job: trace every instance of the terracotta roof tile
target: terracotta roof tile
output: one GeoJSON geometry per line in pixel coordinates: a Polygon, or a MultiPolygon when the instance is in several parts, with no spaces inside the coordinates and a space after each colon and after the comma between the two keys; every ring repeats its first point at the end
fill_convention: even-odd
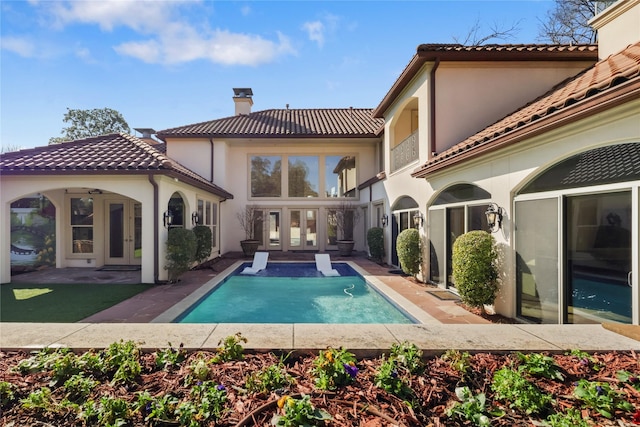
{"type": "Polygon", "coordinates": [[[65,174],[95,174],[116,173],[127,174],[157,172],[182,178],[199,187],[225,198],[234,198],[231,194],[168,157],[164,154],[165,144],[151,145],[134,136],[120,133],[114,133],[75,141],[0,154],[0,174],[26,175],[46,173],[65,174]]]}
{"type": "Polygon", "coordinates": [[[441,167],[444,162],[448,164],[464,153],[466,159],[473,151],[485,148],[497,139],[508,134],[513,131],[529,126],[535,126],[539,121],[562,111],[580,102],[596,96],[606,91],[631,80],[640,80],[640,42],[618,53],[598,62],[593,66],[574,77],[561,83],[542,96],[520,109],[431,159],[411,174],[416,177],[423,177],[427,174],[441,167]]]}
{"type": "Polygon", "coordinates": [[[373,137],[381,135],[384,125],[384,120],[372,118],[371,109],[346,108],[344,109],[273,109],[254,112],[247,115],[239,115],[158,131],[157,136],[162,139],[169,137],[196,137],[200,136],[213,137],[373,137]]]}

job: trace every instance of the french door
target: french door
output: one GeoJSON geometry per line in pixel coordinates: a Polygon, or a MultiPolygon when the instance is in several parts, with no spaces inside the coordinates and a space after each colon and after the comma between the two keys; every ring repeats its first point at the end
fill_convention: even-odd
{"type": "Polygon", "coordinates": [[[105,263],[112,265],[116,264],[121,265],[137,265],[141,264],[142,238],[141,225],[142,221],[141,210],[141,204],[131,200],[111,200],[106,203],[106,226],[105,235],[106,249],[105,263]]]}
{"type": "Polygon", "coordinates": [[[291,209],[289,212],[289,250],[318,250],[318,209],[291,209]]]}

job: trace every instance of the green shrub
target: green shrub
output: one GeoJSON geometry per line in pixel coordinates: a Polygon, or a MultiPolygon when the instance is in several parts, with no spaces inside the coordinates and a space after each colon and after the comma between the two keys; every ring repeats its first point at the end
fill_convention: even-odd
{"type": "Polygon", "coordinates": [[[189,270],[195,258],[197,244],[195,235],[193,231],[182,228],[171,228],[168,234],[166,259],[168,264],[164,267],[169,271],[169,282],[177,282],[180,275],[189,270]]]}
{"type": "Polygon", "coordinates": [[[196,239],[196,246],[195,261],[199,264],[208,259],[211,254],[212,248],[212,234],[211,229],[207,226],[201,225],[193,227],[193,231],[196,239]]]}
{"type": "Polygon", "coordinates": [[[416,276],[419,271],[421,259],[420,240],[418,229],[410,228],[402,231],[397,238],[396,247],[401,268],[404,273],[409,275],[416,276]]]}
{"type": "Polygon", "coordinates": [[[379,227],[373,227],[368,230],[367,237],[367,242],[372,259],[378,262],[382,262],[385,255],[384,246],[383,229],[379,227]]]}
{"type": "Polygon", "coordinates": [[[496,263],[497,255],[494,237],[485,231],[475,230],[464,234],[457,238],[453,245],[452,266],[453,280],[463,302],[469,306],[483,308],[485,304],[489,305],[494,303],[498,289],[496,263]]]}

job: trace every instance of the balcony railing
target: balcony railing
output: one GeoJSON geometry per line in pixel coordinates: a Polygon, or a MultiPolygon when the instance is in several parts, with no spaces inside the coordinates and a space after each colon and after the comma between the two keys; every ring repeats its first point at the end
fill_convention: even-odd
{"type": "Polygon", "coordinates": [[[418,129],[391,150],[391,173],[411,163],[419,158],[418,129]]]}

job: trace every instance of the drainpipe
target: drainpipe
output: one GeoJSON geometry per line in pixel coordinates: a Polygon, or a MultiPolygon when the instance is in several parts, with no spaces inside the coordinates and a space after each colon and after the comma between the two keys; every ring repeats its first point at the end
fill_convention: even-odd
{"type": "Polygon", "coordinates": [[[157,284],[159,283],[159,261],[158,263],[159,251],[158,243],[159,237],[159,192],[158,185],[154,178],[153,174],[149,174],[148,179],[153,187],[153,204],[154,226],[154,247],[153,251],[154,255],[154,283],[157,284]]]}
{"type": "Polygon", "coordinates": [[[436,92],[435,75],[440,63],[440,58],[436,56],[435,62],[430,74],[430,140],[430,152],[429,154],[431,158],[436,155],[436,92]]]}
{"type": "Polygon", "coordinates": [[[213,183],[214,181],[214,145],[213,138],[209,138],[210,146],[210,154],[211,152],[210,160],[211,164],[210,165],[210,182],[213,183]]]}

